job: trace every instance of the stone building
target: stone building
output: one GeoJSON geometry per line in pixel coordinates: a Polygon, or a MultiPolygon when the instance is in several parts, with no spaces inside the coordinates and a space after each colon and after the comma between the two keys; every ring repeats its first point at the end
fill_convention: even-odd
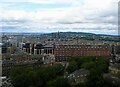
{"type": "Polygon", "coordinates": [[[51,54],[54,55],[56,63],[57,62],[67,61],[70,57],[75,57],[88,56],[92,56],[96,57],[100,56],[105,57],[110,57],[111,55],[111,47],[108,45],[70,45],[64,44],[60,45],[54,44],[55,45],[50,45],[34,44],[26,43],[25,47],[24,45],[23,47],[23,51],[29,54],[34,54],[43,55],[47,55],[51,54]]]}
{"type": "Polygon", "coordinates": [[[99,56],[108,57],[111,55],[111,50],[109,46],[107,45],[56,45],[54,49],[54,53],[56,60],[56,61],[60,62],[58,61],[66,61],[70,58],[68,57],[73,57],[80,56],[78,57],[85,56],[97,56],[95,57],[99,56]]]}
{"type": "Polygon", "coordinates": [[[75,85],[81,83],[83,83],[87,81],[87,78],[89,75],[90,74],[88,70],[84,69],[80,69],[78,70],[77,70],[72,73],[68,76],[68,79],[71,85],[75,85]]]}

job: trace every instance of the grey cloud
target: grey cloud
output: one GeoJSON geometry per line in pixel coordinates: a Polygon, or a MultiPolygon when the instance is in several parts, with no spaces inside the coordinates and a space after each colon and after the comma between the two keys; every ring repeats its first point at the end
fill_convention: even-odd
{"type": "Polygon", "coordinates": [[[24,20],[20,19],[17,20],[13,19],[3,19],[1,20],[0,21],[0,22],[5,23],[24,23],[28,22],[28,20],[24,20]]]}
{"type": "Polygon", "coordinates": [[[109,14],[109,15],[98,16],[94,17],[89,17],[85,19],[93,21],[93,23],[105,23],[115,25],[117,25],[118,20],[117,22],[117,16],[114,16],[109,14]]]}
{"type": "Polygon", "coordinates": [[[56,23],[61,24],[80,24],[85,23],[89,23],[91,22],[87,22],[77,21],[70,21],[72,22],[68,21],[59,21],[56,23]]]}

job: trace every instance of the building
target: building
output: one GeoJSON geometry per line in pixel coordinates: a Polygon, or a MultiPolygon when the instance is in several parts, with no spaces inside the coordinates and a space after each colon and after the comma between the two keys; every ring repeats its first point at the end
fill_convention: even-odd
{"type": "Polygon", "coordinates": [[[75,85],[81,83],[85,83],[83,82],[87,81],[87,78],[89,75],[90,74],[88,70],[84,69],[80,69],[78,70],[77,70],[72,73],[68,76],[69,82],[72,84],[70,85],[75,85]]]}
{"type": "Polygon", "coordinates": [[[110,66],[109,69],[110,73],[114,76],[120,78],[120,64],[114,64],[110,66]]]}
{"type": "Polygon", "coordinates": [[[116,54],[120,54],[120,45],[116,45],[115,48],[115,52],[116,54]]]}
{"type": "Polygon", "coordinates": [[[13,69],[14,63],[13,61],[3,61],[2,64],[2,74],[3,76],[6,75],[10,75],[8,74],[11,69],[13,69]]]}
{"type": "Polygon", "coordinates": [[[45,54],[42,59],[44,65],[45,64],[51,64],[51,65],[55,62],[55,58],[54,55],[50,54],[45,55],[47,54],[45,54]]]}
{"type": "Polygon", "coordinates": [[[17,67],[20,67],[18,68],[23,67],[21,68],[26,67],[33,67],[31,68],[39,67],[43,64],[42,63],[41,61],[31,62],[33,61],[27,62],[19,62],[8,60],[4,61],[2,63],[2,76],[9,76],[11,70],[17,67]]]}
{"type": "Polygon", "coordinates": [[[53,54],[53,45],[43,45],[40,43],[36,44],[26,43],[25,44],[22,49],[23,49],[24,52],[30,54],[37,54],[41,55],[46,54],[53,54]]]}
{"type": "Polygon", "coordinates": [[[110,86],[115,87],[120,87],[120,48],[119,50],[120,46],[118,45],[114,46],[113,44],[112,46],[112,59],[111,57],[110,62],[109,66],[110,64],[109,69],[109,73],[103,75],[103,76],[105,80],[110,86]]]}
{"type": "Polygon", "coordinates": [[[70,45],[65,44],[59,45],[56,44],[52,45],[48,45],[36,44],[26,43],[23,47],[23,51],[26,53],[31,54],[46,55],[50,54],[54,55],[55,59],[56,62],[69,61],[67,60],[71,57],[77,57],[86,56],[90,56],[99,57],[97,56],[104,57],[110,57],[111,55],[111,46],[109,45],[72,45],[68,44],[70,45]]]}
{"type": "Polygon", "coordinates": [[[58,62],[63,61],[67,61],[70,57],[74,57],[79,56],[77,57],[86,56],[97,56],[95,57],[100,56],[107,57],[111,56],[111,50],[110,46],[106,45],[56,45],[54,49],[54,55],[56,59],[54,59],[58,62]]]}
{"type": "Polygon", "coordinates": [[[113,55],[111,60],[110,58],[110,63],[109,70],[111,75],[115,77],[120,78],[120,48],[119,50],[120,46],[120,45],[115,45],[117,46],[113,46],[112,54],[113,55]]]}
{"type": "Polygon", "coordinates": [[[32,59],[30,55],[22,54],[15,54],[17,55],[13,55],[12,58],[13,61],[19,62],[32,61],[32,59]]]}

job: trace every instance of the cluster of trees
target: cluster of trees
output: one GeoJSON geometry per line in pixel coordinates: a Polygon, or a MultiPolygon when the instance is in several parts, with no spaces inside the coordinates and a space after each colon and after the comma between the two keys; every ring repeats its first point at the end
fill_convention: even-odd
{"type": "Polygon", "coordinates": [[[91,71],[92,69],[96,69],[94,70],[98,69],[100,73],[104,72],[108,72],[109,60],[108,58],[96,57],[80,57],[82,58],[77,57],[73,57],[69,59],[69,66],[67,68],[68,73],[71,73],[77,69],[83,68],[87,69],[91,71]]]}
{"type": "Polygon", "coordinates": [[[112,37],[113,38],[109,37],[102,38],[104,37],[99,37],[99,40],[104,41],[110,41],[119,42],[119,38],[116,36],[112,37]]]}
{"type": "Polygon", "coordinates": [[[34,68],[17,68],[13,70],[12,71],[10,76],[11,76],[12,83],[14,86],[15,87],[46,87],[53,86],[54,83],[54,87],[60,87],[61,84],[63,87],[67,87],[69,85],[67,79],[65,78],[63,78],[64,68],[62,65],[58,64],[57,65],[51,66],[42,67],[36,68],[32,69],[34,68]]]}
{"type": "Polygon", "coordinates": [[[107,73],[108,72],[109,60],[105,58],[99,58],[101,57],[95,58],[97,57],[91,57],[93,58],[89,57],[80,58],[74,57],[76,58],[70,58],[69,63],[69,64],[66,70],[67,70],[68,73],[71,73],[76,70],[82,68],[89,70],[90,74],[88,77],[88,78],[87,82],[80,84],[78,85],[81,87],[103,87],[105,86],[105,82],[103,78],[103,73],[107,73]]]}
{"type": "MultiPolygon", "coordinates": [[[[68,68],[66,68],[60,64],[58,64],[51,66],[42,66],[38,68],[17,68],[13,69],[10,75],[12,82],[12,83],[14,86],[15,87],[71,87],[70,83],[69,83],[68,79],[64,77],[65,72],[68,72],[69,75],[71,73],[78,69],[83,68],[89,70],[90,74],[87,81],[83,83],[77,84],[75,87],[105,87],[105,82],[103,78],[103,73],[104,73],[108,72],[109,60],[104,58],[88,57],[79,58],[77,57],[73,57],[75,58],[70,58],[69,63],[67,67],[68,68]]],[[[73,87],[75,86],[72,86],[73,87]]]]}

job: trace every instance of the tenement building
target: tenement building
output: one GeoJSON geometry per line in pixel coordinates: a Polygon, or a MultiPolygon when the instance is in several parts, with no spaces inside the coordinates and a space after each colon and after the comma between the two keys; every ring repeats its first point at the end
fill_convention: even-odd
{"type": "Polygon", "coordinates": [[[95,57],[100,56],[107,57],[111,56],[111,47],[108,45],[67,45],[63,44],[61,45],[53,44],[55,45],[50,45],[34,44],[35,45],[30,44],[28,45],[26,44],[23,48],[24,52],[31,53],[29,54],[34,54],[43,55],[43,54],[45,55],[50,54],[54,55],[55,59],[56,62],[67,61],[70,57],[74,57],[79,56],[77,57],[86,56],[93,56],[95,57]]]}
{"type": "Polygon", "coordinates": [[[73,57],[80,56],[78,57],[85,56],[98,56],[109,57],[111,54],[111,48],[107,45],[56,45],[54,49],[54,54],[56,62],[57,61],[66,61],[69,59],[67,58],[73,57]]]}

